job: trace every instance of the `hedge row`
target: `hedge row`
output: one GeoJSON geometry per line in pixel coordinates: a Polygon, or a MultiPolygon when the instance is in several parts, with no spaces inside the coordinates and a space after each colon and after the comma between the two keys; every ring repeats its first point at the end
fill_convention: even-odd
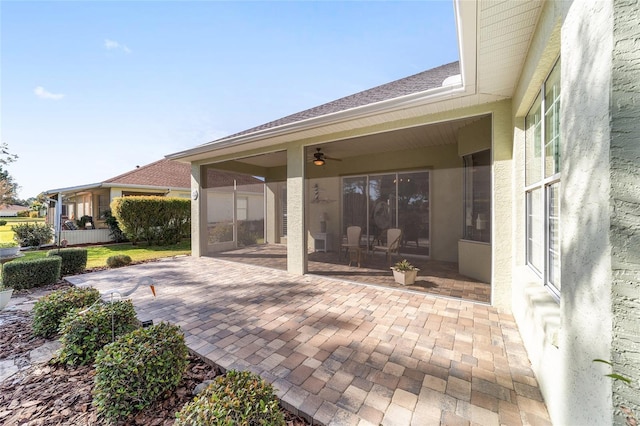
{"type": "Polygon", "coordinates": [[[18,290],[32,288],[56,283],[60,277],[62,263],[62,259],[56,256],[38,259],[9,262],[3,265],[2,270],[2,281],[4,286],[18,290]]]}
{"type": "Polygon", "coordinates": [[[120,197],[113,200],[110,207],[126,237],[134,244],[141,240],[146,240],[149,245],[157,244],[162,245],[174,244],[190,234],[191,201],[187,199],[155,196],[137,196],[133,197],[120,197]]]}
{"type": "Polygon", "coordinates": [[[47,252],[47,257],[57,256],[62,259],[61,270],[61,276],[72,275],[82,273],[86,268],[88,253],[87,249],[83,248],[68,248],[70,249],[58,250],[51,250],[47,252]]]}
{"type": "MultiPolygon", "coordinates": [[[[58,333],[59,327],[62,320],[72,309],[90,306],[100,298],[100,294],[98,290],[90,287],[79,288],[73,287],[68,289],[55,291],[39,299],[35,304],[33,309],[34,317],[32,326],[35,336],[51,337],[58,333]]],[[[59,261],[61,259],[55,258],[59,261]]]]}

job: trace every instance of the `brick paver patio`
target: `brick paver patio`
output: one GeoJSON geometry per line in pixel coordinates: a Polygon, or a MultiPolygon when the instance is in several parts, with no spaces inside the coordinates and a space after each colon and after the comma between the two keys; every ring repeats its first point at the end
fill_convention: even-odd
{"type": "Polygon", "coordinates": [[[158,296],[154,299],[150,291],[142,287],[132,295],[140,320],[168,321],[182,326],[190,349],[225,369],[252,370],[273,383],[284,406],[316,424],[335,425],[507,425],[550,424],[548,414],[512,316],[485,305],[388,288],[362,285],[316,276],[292,276],[283,271],[207,258],[181,258],[80,275],[66,279],[76,285],[88,284],[104,291],[111,288],[130,289],[141,277],[150,276],[156,282],[158,296]]]}

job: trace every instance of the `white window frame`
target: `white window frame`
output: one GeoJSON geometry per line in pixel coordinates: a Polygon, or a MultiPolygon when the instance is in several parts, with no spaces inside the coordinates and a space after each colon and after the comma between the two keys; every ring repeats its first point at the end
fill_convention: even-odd
{"type": "MultiPolygon", "coordinates": [[[[547,84],[551,75],[560,65],[560,59],[558,59],[545,79],[540,89],[540,124],[541,128],[540,137],[540,178],[527,186],[528,179],[525,175],[525,185],[524,189],[526,206],[525,213],[525,262],[542,280],[545,287],[559,300],[561,289],[559,263],[557,269],[552,269],[553,255],[559,255],[559,247],[552,247],[552,238],[550,230],[551,204],[551,187],[559,184],[558,193],[560,199],[561,183],[561,170],[547,176],[546,165],[546,146],[547,124],[546,115],[548,108],[546,94],[547,84]],[[530,220],[532,216],[532,194],[535,189],[540,189],[543,198],[538,215],[543,218],[542,223],[543,228],[542,237],[542,244],[543,256],[541,268],[536,267],[532,262],[532,255],[530,241],[532,237],[532,224],[530,220]]],[[[560,235],[559,206],[556,233],[560,235]]],[[[562,141],[559,135],[558,150],[562,141]]],[[[526,117],[530,116],[533,110],[529,110],[526,117]]],[[[525,171],[528,160],[525,155],[525,171]]],[[[529,132],[525,132],[526,138],[529,132]]],[[[557,80],[560,81],[560,75],[557,80]]]]}

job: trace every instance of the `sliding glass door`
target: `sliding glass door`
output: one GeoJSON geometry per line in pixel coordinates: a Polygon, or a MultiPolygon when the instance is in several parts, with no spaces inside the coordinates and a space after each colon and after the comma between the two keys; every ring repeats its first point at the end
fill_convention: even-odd
{"type": "Polygon", "coordinates": [[[429,256],[429,190],[430,180],[428,171],[415,172],[391,173],[343,178],[342,185],[342,224],[344,236],[348,226],[356,225],[362,227],[363,245],[368,246],[386,244],[386,231],[390,228],[401,228],[403,233],[400,253],[407,254],[429,256]]]}

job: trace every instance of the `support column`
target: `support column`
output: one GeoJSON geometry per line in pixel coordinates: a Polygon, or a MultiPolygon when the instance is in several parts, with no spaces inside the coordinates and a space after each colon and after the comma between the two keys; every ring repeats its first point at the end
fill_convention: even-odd
{"type": "Polygon", "coordinates": [[[194,257],[198,257],[202,256],[202,241],[206,241],[206,236],[201,234],[207,229],[206,225],[202,227],[202,223],[206,218],[206,214],[201,216],[201,210],[206,209],[206,205],[202,205],[202,199],[201,170],[201,166],[191,163],[191,188],[192,192],[191,211],[191,255],[194,257]]]}
{"type": "Polygon", "coordinates": [[[307,253],[305,239],[305,216],[304,212],[305,200],[304,182],[305,162],[305,150],[303,146],[295,146],[287,149],[287,269],[289,273],[301,275],[306,274],[307,262],[307,253]]]}

